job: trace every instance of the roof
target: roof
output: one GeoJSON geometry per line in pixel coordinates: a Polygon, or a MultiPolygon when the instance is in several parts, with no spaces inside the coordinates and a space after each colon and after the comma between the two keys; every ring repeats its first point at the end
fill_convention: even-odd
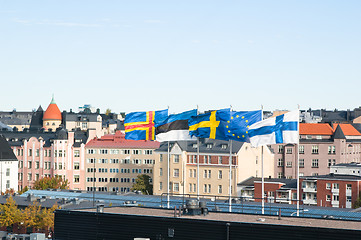
{"type": "Polygon", "coordinates": [[[86,113],[82,112],[78,113],[71,112],[67,112],[65,113],[64,114],[64,121],[67,122],[74,122],[78,121],[91,122],[98,122],[98,118],[99,114],[95,113],[86,113]]]}
{"type": "MultiPolygon", "coordinates": [[[[296,189],[297,185],[297,179],[276,178],[275,178],[264,178],[264,182],[267,183],[283,183],[282,189],[288,188],[292,188],[296,189]]],[[[239,186],[254,186],[254,183],[257,182],[261,182],[263,178],[251,177],[237,184],[239,186]]]]}
{"type": "Polygon", "coordinates": [[[340,126],[341,125],[338,125],[335,131],[333,138],[336,139],[346,139],[345,135],[340,126]]]}
{"type": "Polygon", "coordinates": [[[333,129],[337,129],[337,127],[340,127],[342,130],[343,131],[344,135],[349,136],[361,136],[361,134],[355,127],[350,124],[334,124],[333,127],[333,129]]]}
{"type": "MultiPolygon", "coordinates": [[[[199,152],[202,153],[214,153],[229,154],[230,151],[229,146],[229,142],[227,141],[210,139],[206,138],[204,139],[200,139],[199,152]],[[210,149],[209,145],[213,146],[210,149]]],[[[193,152],[193,153],[197,152],[197,148],[194,144],[198,143],[197,142],[197,141],[192,140],[190,141],[174,141],[170,142],[170,143],[173,147],[175,143],[184,151],[189,152],[193,152]]],[[[240,149],[243,145],[245,143],[236,141],[232,141],[232,153],[238,153],[240,149]]],[[[157,152],[167,152],[168,150],[168,143],[166,142],[162,142],[160,146],[156,151],[157,152]]]]}
{"type": "Polygon", "coordinates": [[[43,120],[61,120],[62,118],[61,112],[58,107],[54,100],[54,98],[52,98],[52,100],[47,109],[44,113],[43,118],[43,120]]]}
{"type": "Polygon", "coordinates": [[[361,176],[350,175],[340,174],[335,174],[331,173],[331,174],[326,175],[310,176],[300,177],[300,179],[310,180],[315,179],[321,179],[338,180],[356,180],[361,181],[361,176]]]}
{"type": "Polygon", "coordinates": [[[159,148],[160,143],[155,141],[137,140],[139,141],[125,139],[125,134],[124,134],[119,131],[118,131],[113,135],[105,135],[100,138],[96,138],[91,140],[87,143],[85,147],[88,148],[132,148],[155,149],[159,148]]]}
{"type": "Polygon", "coordinates": [[[0,161],[17,161],[17,159],[13,151],[7,141],[3,135],[0,135],[0,161]]]}
{"type": "Polygon", "coordinates": [[[333,130],[329,124],[325,123],[300,123],[300,135],[332,135],[334,131],[333,130]]]}

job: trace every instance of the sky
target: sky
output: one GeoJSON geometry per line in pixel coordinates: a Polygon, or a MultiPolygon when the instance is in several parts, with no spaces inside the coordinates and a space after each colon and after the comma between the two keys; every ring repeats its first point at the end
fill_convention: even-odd
{"type": "Polygon", "coordinates": [[[82,0],[39,0],[35,1],[21,0],[0,0],[0,110],[29,111],[41,105],[45,110],[54,94],[55,100],[61,110],[76,110],[85,104],[90,104],[104,112],[108,108],[115,112],[127,112],[166,109],[175,113],[197,108],[201,111],[231,107],[235,110],[256,110],[262,107],[266,110],[284,109],[293,110],[299,105],[301,109],[352,109],[361,105],[361,1],[305,0],[301,1],[287,0],[227,0],[223,1],[203,0],[135,0],[131,1],[113,0],[102,1],[82,0]]]}

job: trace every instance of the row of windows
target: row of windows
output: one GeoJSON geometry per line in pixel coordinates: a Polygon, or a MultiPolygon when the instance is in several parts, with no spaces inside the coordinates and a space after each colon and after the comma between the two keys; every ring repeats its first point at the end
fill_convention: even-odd
{"type": "MultiPolygon", "coordinates": [[[[130,188],[122,187],[121,188],[117,187],[111,187],[110,186],[109,191],[118,192],[120,188],[121,193],[122,192],[130,192],[130,188]]],[[[87,191],[93,191],[94,188],[97,191],[107,192],[108,191],[108,187],[100,187],[96,188],[95,186],[95,188],[91,187],[87,187],[87,191]]]]}
{"type": "MultiPolygon", "coordinates": [[[[319,166],[319,159],[312,159],[311,166],[313,168],[318,168],[319,166]]],[[[336,159],[328,159],[328,167],[329,167],[336,164],[336,159]]],[[[278,159],[277,166],[279,167],[283,167],[284,165],[284,160],[282,159],[278,159]]],[[[305,164],[304,159],[299,159],[299,166],[300,168],[304,168],[305,164]]],[[[285,166],[289,168],[292,167],[293,163],[292,161],[287,161],[285,166]]]]}
{"type": "MultiPolygon", "coordinates": [[[[170,189],[168,190],[172,191],[179,192],[180,183],[171,183],[169,186],[170,189]]],[[[210,184],[204,184],[203,187],[203,193],[211,193],[212,189],[212,185],[210,184]]],[[[193,193],[197,192],[197,185],[193,183],[189,183],[189,192],[193,192],[193,193]]],[[[222,185],[218,185],[218,194],[222,194],[223,192],[223,187],[222,185]]],[[[159,190],[163,190],[163,184],[161,181],[159,184],[159,190]]]]}
{"type": "Polygon", "coordinates": [[[131,150],[127,149],[122,150],[116,149],[87,149],[87,153],[90,154],[127,154],[140,155],[142,154],[147,155],[151,155],[153,154],[153,150],[143,150],[135,149],[131,150]]]}
{"type": "MultiPolygon", "coordinates": [[[[311,153],[314,154],[318,154],[319,152],[319,146],[317,145],[312,145],[311,148],[311,153]]],[[[334,146],[328,146],[328,154],[336,154],[336,147],[334,146]]],[[[304,145],[300,145],[299,148],[299,152],[300,154],[304,154],[305,152],[304,145]]],[[[279,146],[278,147],[278,153],[283,153],[284,151],[284,147],[285,146],[281,145],[279,146]]],[[[292,154],[293,150],[293,148],[287,147],[286,150],[286,154],[292,154]]]]}
{"type": "MultiPolygon", "coordinates": [[[[155,160],[151,159],[131,159],[133,160],[127,159],[122,159],[119,161],[119,159],[107,159],[101,158],[103,159],[98,159],[97,163],[98,162],[100,164],[106,164],[108,163],[113,164],[117,164],[120,162],[122,164],[149,164],[155,164],[155,160]]],[[[87,163],[92,164],[96,163],[96,159],[92,158],[88,158],[87,161],[87,163]]]]}
{"type": "MultiPolygon", "coordinates": [[[[66,151],[64,150],[55,150],[54,153],[54,157],[65,157],[66,155],[66,151]]],[[[45,149],[43,150],[44,154],[44,157],[51,157],[51,150],[49,149],[45,149]]],[[[16,153],[18,157],[19,156],[23,156],[23,149],[17,149],[16,153]]],[[[80,155],[80,150],[74,150],[74,157],[79,157],[80,155]]],[[[40,155],[40,149],[35,149],[35,157],[39,157],[40,155]]],[[[33,156],[33,149],[28,149],[28,155],[29,157],[33,156]]]]}

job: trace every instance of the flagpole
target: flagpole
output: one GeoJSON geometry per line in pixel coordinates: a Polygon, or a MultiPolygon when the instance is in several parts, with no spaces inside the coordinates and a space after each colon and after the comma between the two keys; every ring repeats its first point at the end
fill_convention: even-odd
{"type": "Polygon", "coordinates": [[[230,146],[229,163],[229,212],[232,212],[232,185],[231,181],[232,183],[231,177],[232,179],[232,140],[230,140],[230,146]]]}
{"type": "MultiPolygon", "coordinates": [[[[262,214],[264,214],[264,204],[265,206],[264,197],[264,148],[262,145],[261,150],[261,171],[262,185],[261,183],[262,187],[261,190],[262,192],[261,191],[262,203],[262,214]]],[[[262,115],[261,120],[262,122],[263,118],[263,105],[261,105],[261,110],[262,112],[261,117],[262,115]]]]}
{"type": "Polygon", "coordinates": [[[169,194],[170,194],[169,190],[170,186],[170,144],[168,140],[168,146],[167,157],[168,155],[167,160],[167,208],[170,208],[170,198],[169,194]]]}
{"type": "MultiPolygon", "coordinates": [[[[300,188],[299,171],[299,148],[300,138],[298,133],[298,139],[297,148],[296,152],[297,150],[297,216],[299,216],[300,198],[300,188]]],[[[297,125],[297,129],[299,133],[299,120],[298,118],[297,125]]],[[[299,115],[300,108],[299,104],[298,107],[298,113],[299,115]]]]}
{"type": "MultiPolygon", "coordinates": [[[[200,191],[199,184],[199,143],[200,145],[199,137],[197,137],[197,198],[199,201],[199,193],[200,195],[199,189],[200,191]]],[[[197,115],[199,114],[198,105],[197,106],[197,115]]]]}

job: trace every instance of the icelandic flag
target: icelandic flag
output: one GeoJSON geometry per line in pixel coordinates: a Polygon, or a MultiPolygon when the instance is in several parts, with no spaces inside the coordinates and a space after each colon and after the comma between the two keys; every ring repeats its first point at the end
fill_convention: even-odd
{"type": "Polygon", "coordinates": [[[189,129],[188,120],[192,117],[197,115],[197,110],[196,109],[188,111],[182,113],[170,115],[165,119],[161,121],[155,121],[156,135],[156,140],[160,142],[169,141],[177,141],[192,140],[196,140],[196,137],[191,137],[189,133],[189,129]]]}
{"type": "Polygon", "coordinates": [[[256,147],[264,145],[283,143],[299,143],[299,131],[298,127],[299,119],[299,110],[296,111],[292,111],[285,114],[258,122],[254,124],[249,127],[248,134],[250,138],[250,142],[253,147],[256,147]]]}

